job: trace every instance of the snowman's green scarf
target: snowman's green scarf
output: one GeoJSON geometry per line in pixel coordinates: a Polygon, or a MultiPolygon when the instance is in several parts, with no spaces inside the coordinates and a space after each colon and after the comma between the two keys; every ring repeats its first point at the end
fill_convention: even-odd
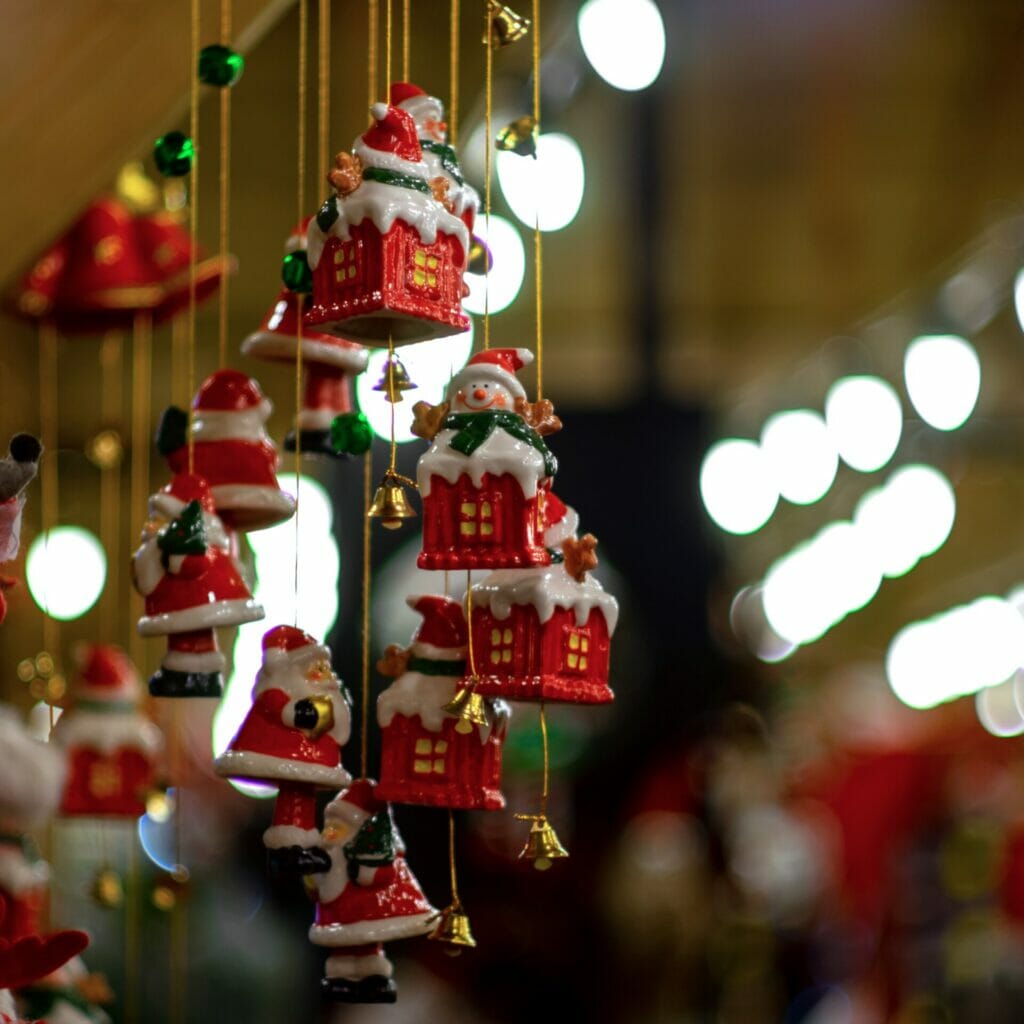
{"type": "Polygon", "coordinates": [[[475,413],[450,413],[443,422],[442,429],[454,429],[457,433],[448,442],[450,447],[467,456],[472,455],[491,435],[498,428],[529,445],[543,456],[545,477],[553,477],[557,471],[558,462],[536,430],[529,426],[521,416],[513,412],[489,410],[475,413]]]}

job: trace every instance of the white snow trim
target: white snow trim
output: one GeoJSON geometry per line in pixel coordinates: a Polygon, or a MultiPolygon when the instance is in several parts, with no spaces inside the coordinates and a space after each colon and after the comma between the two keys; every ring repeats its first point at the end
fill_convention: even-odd
{"type": "Polygon", "coordinates": [[[0,1014],[6,1014],[12,1021],[15,1019],[16,1011],[13,996],[9,989],[0,989],[0,1014]]]}
{"type": "Polygon", "coordinates": [[[353,148],[354,155],[359,158],[364,167],[371,167],[383,169],[426,180],[428,171],[424,161],[409,161],[392,152],[370,148],[361,138],[353,148]]]}
{"type": "Polygon", "coordinates": [[[566,572],[562,564],[542,568],[521,570],[509,569],[494,571],[473,588],[473,605],[486,606],[499,621],[510,617],[512,605],[528,605],[535,608],[541,623],[548,622],[556,607],[574,611],[577,625],[584,626],[593,608],[598,608],[606,620],[609,636],[614,632],[618,616],[618,601],[604,591],[602,585],[589,573],[583,582],[578,582],[566,572]]]}
{"type": "Polygon", "coordinates": [[[156,589],[165,572],[162,562],[162,554],[154,537],[144,542],[136,552],[133,559],[133,571],[136,588],[143,597],[148,596],[156,589]]]}
{"type": "Polygon", "coordinates": [[[26,499],[25,494],[20,494],[0,503],[0,534],[6,534],[6,539],[0,548],[0,564],[14,559],[17,555],[20,543],[21,518],[26,499]]]}
{"type": "Polygon", "coordinates": [[[29,893],[46,886],[50,878],[50,868],[46,861],[40,860],[30,862],[19,847],[2,844],[0,848],[0,888],[16,896],[29,893]]]}
{"type": "Polygon", "coordinates": [[[409,648],[413,656],[436,661],[451,661],[463,659],[467,656],[467,645],[455,648],[443,648],[419,641],[414,640],[409,648]]]}
{"type": "Polygon", "coordinates": [[[464,223],[430,195],[421,192],[372,181],[363,181],[356,191],[337,201],[339,215],[327,234],[322,231],[314,217],[310,222],[307,238],[307,257],[311,268],[316,270],[328,236],[332,235],[342,240],[348,240],[350,228],[369,218],[382,235],[388,234],[396,220],[401,220],[415,230],[425,245],[436,243],[438,231],[457,237],[462,247],[463,263],[467,257],[469,249],[469,232],[464,223]]]}
{"type": "Polygon", "coordinates": [[[461,475],[468,476],[475,487],[481,487],[484,473],[490,473],[494,478],[508,473],[516,479],[525,497],[530,498],[536,493],[539,483],[544,477],[544,460],[542,454],[531,446],[514,438],[497,426],[486,441],[469,456],[463,454],[450,447],[449,442],[457,432],[451,429],[442,430],[435,438],[431,446],[420,458],[417,465],[417,479],[422,499],[429,496],[432,476],[437,475],[454,485],[461,475]]]}
{"type": "Polygon", "coordinates": [[[393,977],[393,966],[382,951],[366,956],[358,956],[334,954],[326,958],[324,974],[327,978],[357,981],[374,976],[393,977]]]}
{"type": "Polygon", "coordinates": [[[335,417],[340,414],[335,410],[321,407],[316,409],[302,408],[296,418],[298,429],[306,431],[328,431],[335,417]]]}
{"type": "Polygon", "coordinates": [[[218,507],[227,511],[238,509],[255,510],[266,510],[280,515],[284,518],[290,518],[294,513],[296,504],[293,496],[271,485],[235,484],[224,484],[212,487],[211,492],[218,507]]]}
{"type": "Polygon", "coordinates": [[[418,715],[424,728],[431,732],[440,732],[446,718],[453,717],[443,710],[443,706],[451,700],[455,692],[458,680],[452,677],[430,676],[415,672],[406,672],[379,694],[377,702],[377,721],[381,728],[389,727],[396,714],[409,718],[418,715]]]}
{"type": "Polygon", "coordinates": [[[226,659],[222,652],[218,650],[199,652],[169,649],[164,655],[161,662],[162,666],[168,669],[185,672],[212,673],[222,671],[226,665],[226,659]]]}
{"type": "Polygon", "coordinates": [[[317,847],[320,842],[320,833],[315,829],[304,829],[290,825],[272,825],[263,832],[263,844],[269,849],[282,849],[297,846],[307,849],[317,847]]]}
{"type": "Polygon", "coordinates": [[[370,812],[358,807],[346,799],[346,794],[341,793],[329,802],[324,811],[324,817],[325,825],[331,823],[344,823],[357,830],[370,816],[370,812]]]}
{"type": "Polygon", "coordinates": [[[264,608],[251,598],[226,601],[143,617],[137,623],[138,632],[143,636],[156,636],[236,625],[262,619],[265,615],[264,608]]]}
{"type": "Polygon", "coordinates": [[[553,524],[545,530],[543,541],[546,548],[557,548],[565,541],[576,537],[579,524],[579,515],[571,506],[566,506],[566,512],[562,519],[553,524]]]}
{"type": "MultiPolygon", "coordinates": [[[[338,339],[332,341],[315,339],[304,335],[302,339],[302,356],[304,364],[329,366],[356,374],[365,370],[369,355],[368,350],[354,343],[338,339]]],[[[298,339],[294,336],[259,331],[248,336],[242,343],[241,350],[244,355],[271,360],[295,361],[298,339]]]]}
{"type": "Polygon", "coordinates": [[[444,109],[442,101],[438,98],[425,94],[417,94],[409,97],[398,104],[398,108],[407,112],[412,117],[419,132],[425,132],[425,124],[428,119],[439,121],[444,118],[444,109]]]}
{"type": "Polygon", "coordinates": [[[83,748],[95,750],[108,755],[119,749],[130,749],[148,753],[155,753],[163,747],[162,734],[153,722],[136,712],[104,712],[73,709],[60,716],[54,728],[52,738],[54,742],[68,749],[83,748]]]}
{"type": "Polygon", "coordinates": [[[431,930],[439,916],[437,911],[432,909],[422,913],[372,921],[363,921],[350,924],[312,925],[309,931],[309,940],[314,944],[324,946],[346,946],[388,941],[425,934],[431,930]]]}
{"type": "Polygon", "coordinates": [[[212,442],[227,440],[256,441],[265,440],[267,436],[264,427],[273,410],[272,403],[265,397],[258,406],[243,410],[195,410],[192,429],[194,441],[212,442]]]}
{"type": "MultiPolygon", "coordinates": [[[[149,506],[151,515],[159,516],[169,521],[177,517],[184,509],[186,503],[168,493],[160,491],[153,495],[150,499],[149,506]]],[[[230,551],[230,543],[223,523],[218,516],[203,510],[204,528],[208,543],[226,552],[230,551]]],[[[155,534],[150,538],[145,538],[147,542],[155,539],[155,534]]]]}
{"type": "Polygon", "coordinates": [[[290,782],[305,782],[324,788],[339,788],[351,782],[351,775],[341,766],[334,767],[297,761],[249,751],[229,750],[214,760],[214,770],[222,777],[290,782]]]}

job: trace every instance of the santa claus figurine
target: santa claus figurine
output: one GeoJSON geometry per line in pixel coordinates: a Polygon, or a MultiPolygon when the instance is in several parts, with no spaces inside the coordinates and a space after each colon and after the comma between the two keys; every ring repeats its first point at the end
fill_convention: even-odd
{"type": "MultiPolygon", "coordinates": [[[[20,532],[23,508],[25,503],[24,490],[36,475],[42,450],[41,444],[34,436],[27,434],[17,434],[11,440],[8,458],[0,459],[0,564],[10,561],[17,557],[20,544],[20,532]]],[[[7,607],[3,592],[16,584],[16,579],[0,575],[0,624],[5,619],[7,607]]]]}
{"type": "MultiPolygon", "coordinates": [[[[246,337],[241,346],[244,355],[263,360],[295,364],[301,352],[303,378],[301,407],[298,412],[295,431],[288,434],[284,442],[285,450],[294,451],[298,440],[303,454],[338,456],[330,438],[330,427],[335,417],[352,413],[351,380],[366,369],[368,350],[355,342],[320,332],[312,327],[299,327],[299,295],[285,286],[258,330],[246,337]]],[[[305,251],[308,217],[295,228],[286,245],[286,253],[305,251]]]]}
{"type": "Polygon", "coordinates": [[[146,797],[153,783],[157,758],[162,747],[162,736],[156,725],[140,711],[140,689],[135,667],[119,648],[107,645],[87,645],[82,652],[80,672],[72,682],[69,703],[53,729],[52,740],[68,752],[69,771],[60,809],[61,814],[69,816],[103,816],[136,818],[144,812],[146,797]]]}
{"type": "Polygon", "coordinates": [[[217,514],[229,529],[245,532],[271,527],[290,518],[295,512],[295,498],[280,489],[276,476],[279,454],[264,429],[274,407],[263,394],[257,381],[236,370],[220,369],[206,379],[194,398],[191,425],[192,453],[188,446],[189,414],[173,405],[164,412],[158,432],[157,445],[173,473],[187,472],[191,463],[195,473],[205,478],[211,490],[217,514]]]}
{"type": "MultiPolygon", "coordinates": [[[[40,936],[31,936],[9,943],[0,941],[0,1024],[30,1024],[19,1013],[15,1004],[14,991],[29,987],[58,971],[88,945],[89,938],[84,932],[67,930],[40,936]]],[[[0,918],[4,909],[0,905],[0,918]]]]}
{"type": "Polygon", "coordinates": [[[323,842],[330,856],[330,870],[312,877],[317,899],[315,922],[309,930],[310,942],[331,949],[322,983],[324,996],[335,1001],[358,1003],[390,1003],[397,999],[392,966],[384,953],[383,942],[422,935],[430,931],[438,917],[406,863],[404,843],[394,823],[389,805],[377,797],[373,779],[357,779],[325,808],[323,842]]]}
{"type": "Polygon", "coordinates": [[[215,510],[210,488],[201,476],[183,473],[150,499],[150,517],[143,529],[142,544],[133,557],[132,575],[137,590],[145,597],[145,614],[137,624],[142,636],[168,636],[168,648],[161,665],[148,684],[153,696],[184,697],[219,697],[225,659],[218,648],[215,629],[261,619],[264,613],[241,578],[231,554],[229,537],[215,510]]]}
{"type": "Polygon", "coordinates": [[[263,662],[253,690],[253,705],[228,749],[213,763],[219,775],[240,780],[270,782],[279,786],[272,825],[263,835],[271,870],[304,874],[327,870],[331,861],[321,848],[316,822],[316,791],[344,787],[351,778],[341,765],[341,750],[350,735],[350,709],[340,682],[332,669],[330,649],[296,627],[281,625],[270,630],[263,637],[263,662]]]}
{"type": "MultiPolygon", "coordinates": [[[[437,407],[421,402],[414,405],[414,431],[433,443],[418,461],[417,476],[423,503],[423,548],[417,564],[424,569],[524,568],[551,564],[545,532],[568,513],[560,501],[549,514],[545,504],[558,463],[543,439],[562,427],[549,401],[527,402],[525,390],[515,374],[534,357],[527,349],[490,349],[476,354],[450,381],[445,402],[437,407]]],[[[574,530],[574,522],[568,522],[566,532],[574,530]]]]}

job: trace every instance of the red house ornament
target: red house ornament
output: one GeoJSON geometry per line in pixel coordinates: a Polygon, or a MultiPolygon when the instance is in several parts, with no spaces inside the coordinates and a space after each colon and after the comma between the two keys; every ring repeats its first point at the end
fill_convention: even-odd
{"type": "MultiPolygon", "coordinates": [[[[546,530],[558,524],[557,538],[574,529],[574,520],[564,504],[555,500],[546,508],[557,463],[541,435],[517,409],[525,409],[526,393],[515,372],[534,358],[527,349],[492,349],[476,354],[450,381],[446,403],[432,411],[440,417],[430,434],[433,443],[418,461],[417,478],[423,504],[423,542],[417,565],[423,569],[443,570],[545,566],[551,561],[546,530]]],[[[416,415],[429,414],[430,407],[420,406],[416,415]]]]}
{"type": "Polygon", "coordinates": [[[145,811],[146,797],[153,785],[157,759],[163,746],[161,733],[155,724],[141,713],[139,684],[135,667],[120,649],[106,645],[91,645],[85,649],[79,673],[72,682],[70,703],[53,728],[52,741],[68,752],[69,770],[59,812],[66,816],[137,818],[145,811]]]}
{"type": "Polygon", "coordinates": [[[341,763],[341,748],[348,742],[351,721],[348,703],[331,665],[331,650],[300,629],[282,624],[268,631],[263,637],[263,663],[253,689],[253,705],[227,750],[214,761],[215,770],[222,776],[245,781],[271,782],[279,786],[272,825],[263,834],[271,869],[306,874],[327,869],[330,861],[320,848],[320,834],[316,826],[316,791],[341,788],[351,780],[341,763]]]}
{"type": "Polygon", "coordinates": [[[150,693],[155,696],[182,697],[219,697],[225,660],[218,648],[215,629],[263,619],[264,612],[242,580],[231,553],[231,541],[215,510],[212,494],[204,478],[194,474],[179,474],[165,488],[150,498],[150,516],[143,528],[142,543],[133,557],[132,570],[134,586],[145,599],[145,613],[137,625],[142,636],[166,636],[169,644],[160,668],[149,681],[150,693]]]}
{"type": "MultiPolygon", "coordinates": [[[[274,409],[256,380],[237,370],[220,369],[204,380],[193,401],[191,426],[193,442],[192,464],[195,472],[209,484],[217,515],[229,529],[245,532],[271,527],[289,519],[295,512],[295,498],[280,489],[276,476],[279,459],[276,448],[266,433],[265,425],[274,409]]],[[[190,459],[188,441],[189,415],[183,410],[171,405],[162,416],[156,444],[174,474],[188,473],[190,459]]]]}
{"type": "Polygon", "coordinates": [[[331,949],[322,983],[323,994],[334,1001],[356,1003],[391,1003],[397,998],[392,965],[383,952],[384,942],[427,934],[438,916],[406,863],[404,842],[394,823],[390,806],[379,797],[373,779],[357,779],[325,807],[323,844],[331,859],[330,870],[312,876],[316,897],[316,918],[308,933],[311,943],[331,949]]]}
{"type": "Polygon", "coordinates": [[[460,304],[467,291],[463,279],[471,239],[466,225],[441,199],[448,187],[442,175],[430,179],[413,118],[403,109],[377,102],[370,110],[375,122],[356,143],[351,154],[338,154],[335,168],[328,176],[335,190],[309,224],[306,253],[313,273],[313,302],[305,318],[308,326],[374,345],[400,344],[460,333],[468,329],[469,321],[460,304]]]}
{"type": "Polygon", "coordinates": [[[610,639],[618,618],[618,602],[591,576],[584,573],[582,581],[571,576],[562,563],[541,569],[496,571],[472,588],[472,628],[476,666],[479,676],[477,693],[513,700],[597,704],[614,700],[608,684],[610,639]]]}
{"type": "Polygon", "coordinates": [[[458,718],[444,710],[464,677],[468,634],[462,604],[443,595],[409,596],[406,602],[424,617],[409,648],[401,657],[406,669],[378,696],[377,717],[381,732],[381,778],[376,794],[386,801],[461,809],[501,810],[506,804],[501,789],[501,755],[511,708],[502,700],[484,699],[487,724],[472,726],[467,733],[457,730],[458,718]]]}
{"type": "MultiPolygon", "coordinates": [[[[299,325],[299,295],[284,287],[259,328],[243,341],[241,350],[244,355],[263,360],[295,364],[301,350],[303,380],[301,405],[297,417],[298,440],[303,453],[337,456],[330,442],[330,426],[335,417],[352,411],[351,382],[367,366],[368,352],[364,346],[336,336],[299,325]]],[[[286,244],[286,253],[305,249],[308,220],[298,225],[286,244]]],[[[294,430],[285,437],[284,448],[293,452],[297,444],[294,430]]]]}

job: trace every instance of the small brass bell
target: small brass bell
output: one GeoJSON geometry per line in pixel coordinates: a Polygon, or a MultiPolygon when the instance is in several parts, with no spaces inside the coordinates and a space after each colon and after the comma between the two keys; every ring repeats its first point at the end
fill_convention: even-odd
{"type": "Polygon", "coordinates": [[[458,956],[464,948],[472,948],[476,946],[476,942],[472,934],[468,916],[464,911],[460,902],[456,900],[441,912],[439,919],[433,930],[427,937],[431,940],[441,942],[448,947],[445,951],[452,956],[458,956]]]}
{"type": "Polygon", "coordinates": [[[529,19],[517,13],[509,7],[495,0],[489,0],[489,7],[490,17],[488,34],[484,37],[483,42],[496,49],[506,46],[520,40],[528,33],[531,23],[529,19]]]}
{"type": "Polygon", "coordinates": [[[404,519],[415,518],[417,514],[409,503],[403,486],[404,482],[413,483],[395,474],[386,473],[376,492],[372,503],[367,513],[368,517],[380,519],[383,526],[388,529],[399,529],[404,519]]]}
{"type": "Polygon", "coordinates": [[[467,265],[467,272],[478,275],[483,275],[489,272],[493,267],[493,255],[485,243],[475,235],[471,240],[467,265]]]}
{"type": "Polygon", "coordinates": [[[460,686],[454,694],[451,700],[442,707],[443,711],[459,720],[455,726],[455,731],[461,734],[466,735],[472,732],[474,726],[486,726],[488,722],[484,700],[475,690],[472,684],[465,686],[460,686]]]}
{"type": "Polygon", "coordinates": [[[94,877],[90,889],[90,896],[99,906],[110,909],[120,907],[124,900],[124,890],[122,880],[116,871],[109,867],[102,867],[94,877]]]}
{"type": "Polygon", "coordinates": [[[384,392],[387,400],[393,404],[403,401],[401,392],[418,388],[416,384],[412,382],[404,365],[396,358],[392,358],[385,364],[381,379],[372,387],[375,391],[384,392]]]}
{"type": "Polygon", "coordinates": [[[516,815],[521,820],[528,820],[532,822],[528,839],[518,858],[531,860],[535,868],[542,871],[550,868],[552,860],[570,857],[568,851],[562,846],[554,829],[543,813],[539,815],[516,815]]]}
{"type": "Polygon", "coordinates": [[[511,152],[517,155],[536,158],[537,149],[536,138],[536,122],[532,116],[526,115],[514,120],[501,129],[495,141],[496,148],[501,151],[511,152]]]}

